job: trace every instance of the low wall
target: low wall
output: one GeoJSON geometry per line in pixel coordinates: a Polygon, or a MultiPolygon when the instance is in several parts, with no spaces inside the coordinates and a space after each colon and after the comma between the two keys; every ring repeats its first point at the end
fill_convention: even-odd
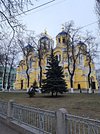
{"type": "Polygon", "coordinates": [[[66,109],[62,108],[56,111],[56,112],[32,107],[21,105],[15,103],[11,100],[8,102],[0,101],[0,122],[1,122],[5,125],[13,130],[19,134],[74,134],[78,133],[82,134],[83,132],[86,134],[100,134],[100,120],[96,120],[78,116],[72,115],[67,113],[66,109]]]}
{"type": "MultiPolygon", "coordinates": [[[[33,128],[26,125],[20,124],[16,122],[18,121],[10,121],[10,120],[5,118],[4,116],[0,115],[0,122],[6,126],[7,127],[15,131],[16,132],[18,132],[20,134],[39,134],[39,131],[33,128]]],[[[42,134],[42,133],[41,132],[41,134],[42,134]]]]}

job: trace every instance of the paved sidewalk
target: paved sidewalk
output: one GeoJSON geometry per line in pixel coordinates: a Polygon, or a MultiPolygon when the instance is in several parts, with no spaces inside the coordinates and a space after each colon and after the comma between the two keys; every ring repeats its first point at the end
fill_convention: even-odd
{"type": "Polygon", "coordinates": [[[3,125],[0,121],[0,134],[21,134],[17,132],[16,132],[12,129],[9,127],[7,127],[4,123],[3,125]]]}

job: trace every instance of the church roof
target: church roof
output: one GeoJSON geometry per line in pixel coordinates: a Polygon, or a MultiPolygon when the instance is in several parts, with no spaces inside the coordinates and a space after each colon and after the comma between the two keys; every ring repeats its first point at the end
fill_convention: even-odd
{"type": "Polygon", "coordinates": [[[25,49],[33,49],[33,48],[29,43],[26,47],[25,45],[25,49]]]}
{"type": "Polygon", "coordinates": [[[50,39],[46,36],[44,36],[40,38],[40,42],[42,40],[48,40],[50,39]]]}
{"type": "Polygon", "coordinates": [[[86,44],[84,42],[80,41],[77,43],[80,45],[86,46],[86,44]]]}
{"type": "Polygon", "coordinates": [[[63,31],[57,34],[59,35],[56,36],[64,36],[68,35],[68,33],[64,31],[63,31]]]}

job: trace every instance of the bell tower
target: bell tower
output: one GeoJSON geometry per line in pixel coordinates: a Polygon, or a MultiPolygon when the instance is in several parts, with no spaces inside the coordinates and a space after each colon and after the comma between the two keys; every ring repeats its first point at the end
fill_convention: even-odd
{"type": "Polygon", "coordinates": [[[64,27],[62,27],[62,31],[59,33],[58,34],[56,37],[56,42],[57,46],[56,44],[57,47],[61,46],[65,46],[67,42],[70,38],[69,34],[65,31],[64,27]]]}
{"type": "Polygon", "coordinates": [[[47,52],[51,50],[51,47],[53,47],[54,42],[50,36],[48,35],[46,29],[45,32],[41,34],[41,37],[38,42],[39,47],[43,53],[47,52]]]}

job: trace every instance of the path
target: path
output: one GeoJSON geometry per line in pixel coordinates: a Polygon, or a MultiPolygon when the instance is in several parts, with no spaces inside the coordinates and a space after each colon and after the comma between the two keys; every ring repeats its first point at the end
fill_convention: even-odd
{"type": "Polygon", "coordinates": [[[16,132],[12,129],[4,124],[0,122],[0,134],[21,134],[17,132],[16,132]]]}

